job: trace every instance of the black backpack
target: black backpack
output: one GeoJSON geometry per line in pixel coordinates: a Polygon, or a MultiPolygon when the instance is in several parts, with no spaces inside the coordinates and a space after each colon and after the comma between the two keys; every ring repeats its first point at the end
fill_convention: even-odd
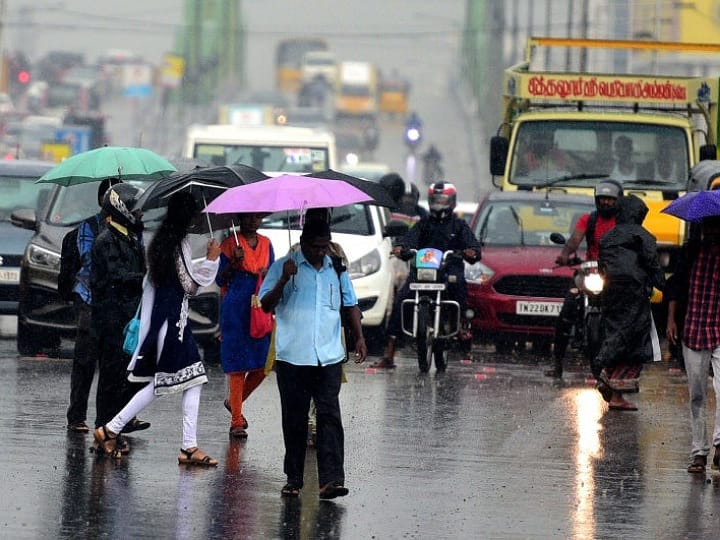
{"type": "Polygon", "coordinates": [[[60,270],[58,278],[58,293],[63,300],[69,301],[73,301],[73,288],[75,284],[77,274],[81,267],[81,258],[77,247],[79,227],[87,221],[96,238],[99,230],[98,220],[96,216],[92,216],[64,235],[61,248],[60,270]]]}

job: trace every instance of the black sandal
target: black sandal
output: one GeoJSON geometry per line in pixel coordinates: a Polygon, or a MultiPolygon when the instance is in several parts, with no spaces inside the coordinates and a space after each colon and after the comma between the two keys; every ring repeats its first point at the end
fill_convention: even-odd
{"type": "Polygon", "coordinates": [[[334,499],[334,498],[347,495],[349,491],[342,483],[338,482],[330,482],[323,486],[319,491],[319,498],[322,499],[334,499]]]}
{"type": "Polygon", "coordinates": [[[196,465],[201,466],[214,467],[218,465],[218,461],[205,454],[204,452],[197,447],[190,449],[180,449],[180,454],[178,457],[178,463],[181,465],[196,465]]]}
{"type": "Polygon", "coordinates": [[[697,455],[693,457],[692,461],[688,467],[687,470],[688,473],[705,473],[707,461],[707,457],[702,455],[697,455]]]}
{"type": "Polygon", "coordinates": [[[110,432],[106,429],[105,425],[102,425],[93,432],[96,453],[101,453],[116,459],[118,459],[122,457],[121,449],[118,448],[118,435],[114,434],[113,436],[109,435],[110,432]]]}
{"type": "Polygon", "coordinates": [[[281,496],[288,498],[297,498],[300,492],[300,488],[292,484],[288,483],[281,489],[281,496]]]}

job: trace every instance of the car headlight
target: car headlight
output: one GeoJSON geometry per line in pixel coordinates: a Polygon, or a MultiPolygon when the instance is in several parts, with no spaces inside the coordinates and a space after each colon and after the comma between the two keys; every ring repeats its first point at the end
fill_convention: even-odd
{"type": "Polygon", "coordinates": [[[59,253],[40,247],[31,243],[28,246],[26,252],[26,258],[31,265],[43,267],[59,271],[61,258],[59,253]]]}
{"type": "Polygon", "coordinates": [[[466,261],[464,269],[464,274],[465,278],[468,283],[481,284],[487,281],[493,277],[495,272],[485,264],[481,262],[476,262],[469,265],[466,261]]]}
{"type": "Polygon", "coordinates": [[[350,279],[354,279],[370,275],[379,271],[381,266],[381,258],[377,248],[369,253],[356,260],[351,262],[348,269],[348,272],[350,279]]]}
{"type": "Polygon", "coordinates": [[[583,283],[585,288],[589,291],[594,294],[598,294],[603,290],[604,282],[603,278],[599,274],[595,273],[592,273],[585,276],[583,283]]]}

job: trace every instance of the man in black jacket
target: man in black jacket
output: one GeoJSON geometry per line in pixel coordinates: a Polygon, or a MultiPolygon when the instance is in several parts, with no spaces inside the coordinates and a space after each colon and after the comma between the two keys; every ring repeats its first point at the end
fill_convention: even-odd
{"type": "MultiPolygon", "coordinates": [[[[98,339],[98,361],[99,373],[96,404],[97,413],[95,423],[96,428],[109,422],[124,406],[136,391],[127,381],[126,370],[129,359],[123,348],[123,328],[133,317],[142,296],[142,284],[146,269],[144,250],[140,237],[142,230],[142,222],[139,213],[133,213],[134,206],[142,191],[132,185],[124,183],[113,186],[105,193],[102,208],[109,217],[105,229],[100,232],[93,245],[90,283],[93,300],[92,313],[92,324],[98,339]]],[[[149,428],[149,423],[134,419],[126,432],[149,428]]]]}

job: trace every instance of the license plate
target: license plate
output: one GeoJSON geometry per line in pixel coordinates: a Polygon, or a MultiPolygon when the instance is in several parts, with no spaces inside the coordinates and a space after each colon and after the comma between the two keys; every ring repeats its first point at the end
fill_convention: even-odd
{"type": "Polygon", "coordinates": [[[0,269],[0,283],[7,283],[18,284],[20,280],[20,273],[19,269],[0,269]]]}
{"type": "Polygon", "coordinates": [[[518,301],[516,304],[516,314],[523,315],[541,315],[558,316],[561,310],[562,304],[561,302],[544,302],[522,301],[518,301]]]}
{"type": "Polygon", "coordinates": [[[436,291],[441,290],[445,290],[446,285],[442,283],[410,283],[409,288],[411,290],[431,290],[436,291]]]}

